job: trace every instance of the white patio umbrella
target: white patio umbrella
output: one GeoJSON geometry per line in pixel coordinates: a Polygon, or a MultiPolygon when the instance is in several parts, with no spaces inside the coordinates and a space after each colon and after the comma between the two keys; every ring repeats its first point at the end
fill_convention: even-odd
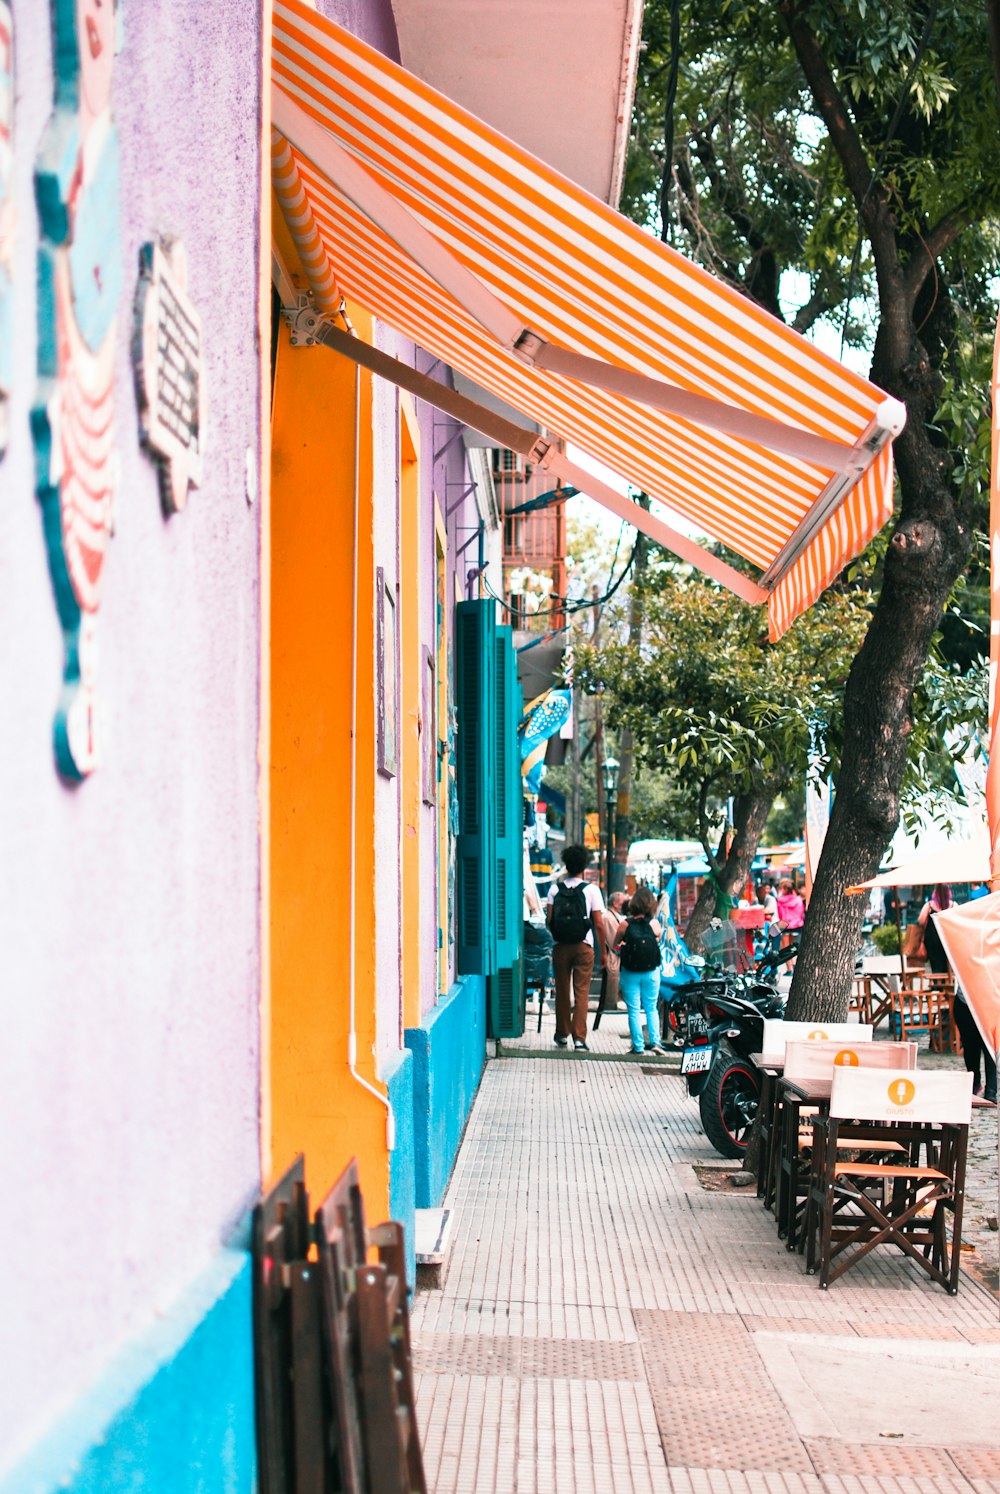
{"type": "Polygon", "coordinates": [[[988,831],[984,825],[980,834],[970,839],[929,850],[862,883],[847,889],[848,893],[859,893],[870,889],[920,885],[988,882],[990,878],[990,843],[988,831]]]}

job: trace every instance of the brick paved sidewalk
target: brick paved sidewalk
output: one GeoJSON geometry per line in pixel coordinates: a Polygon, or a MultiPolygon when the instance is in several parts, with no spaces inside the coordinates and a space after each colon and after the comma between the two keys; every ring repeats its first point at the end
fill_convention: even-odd
{"type": "Polygon", "coordinates": [[[1000,1490],[1000,1321],[996,1300],[970,1275],[952,1299],[895,1251],[880,1251],[825,1293],[776,1238],[773,1221],[750,1191],[714,1191],[704,1187],[692,1164],[720,1162],[700,1132],[697,1109],[677,1075],[641,1064],[561,1057],[555,1062],[524,1056],[488,1062],[446,1202],[456,1213],[444,1288],[419,1294],[413,1310],[420,1424],[432,1494],[584,1494],[671,1491],[675,1494],[758,1494],[942,1494],[949,1490],[1000,1490]]]}

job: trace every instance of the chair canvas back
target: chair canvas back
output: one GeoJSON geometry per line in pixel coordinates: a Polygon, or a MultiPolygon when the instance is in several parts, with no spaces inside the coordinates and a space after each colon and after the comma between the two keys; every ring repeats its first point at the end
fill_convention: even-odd
{"type": "Polygon", "coordinates": [[[847,1042],[853,1045],[872,1041],[873,1030],[870,1025],[858,1023],[819,1023],[765,1019],[763,1025],[762,1053],[769,1056],[783,1056],[787,1042],[814,1041],[831,1041],[847,1042]]]}
{"type": "Polygon", "coordinates": [[[869,1121],[932,1122],[968,1125],[971,1119],[973,1075],[969,1072],[948,1072],[901,1069],[890,1071],[851,1067],[839,1067],[834,1070],[829,1113],[834,1117],[869,1121]]]}
{"type": "Polygon", "coordinates": [[[856,1044],[833,1041],[799,1041],[786,1043],[784,1059],[784,1078],[793,1080],[830,1079],[836,1067],[855,1067],[897,1070],[904,1069],[913,1070],[916,1066],[917,1044],[909,1042],[861,1043],[856,1044]]]}

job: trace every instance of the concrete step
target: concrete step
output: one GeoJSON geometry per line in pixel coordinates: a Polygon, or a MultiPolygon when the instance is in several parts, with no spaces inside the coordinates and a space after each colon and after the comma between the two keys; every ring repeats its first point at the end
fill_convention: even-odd
{"type": "Polygon", "coordinates": [[[428,1208],[415,1210],[416,1290],[439,1289],[443,1286],[447,1267],[447,1254],[452,1221],[452,1211],[446,1208],[428,1208]]]}

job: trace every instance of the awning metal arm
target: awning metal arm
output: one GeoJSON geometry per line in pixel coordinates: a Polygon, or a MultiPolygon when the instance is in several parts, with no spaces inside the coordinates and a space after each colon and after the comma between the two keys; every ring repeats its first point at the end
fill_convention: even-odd
{"type": "Polygon", "coordinates": [[[748,602],[756,604],[766,601],[769,593],[749,577],[677,531],[653,514],[568,460],[553,437],[551,442],[531,429],[522,428],[397,359],[338,328],[325,319],[299,308],[282,308],[291,324],[305,315],[310,319],[309,340],[333,349],[481,433],[500,446],[519,453],[588,496],[748,602]]]}
{"type": "Polygon", "coordinates": [[[553,445],[542,458],[541,465],[547,470],[593,499],[621,519],[627,522],[749,603],[756,605],[767,601],[770,593],[753,579],[707,550],[695,540],[678,532],[652,513],[573,463],[553,445]]]}
{"type": "Polygon", "coordinates": [[[530,334],[513,351],[533,366],[599,388],[664,411],[726,435],[750,441],[825,469],[847,471],[857,463],[854,447],[678,387],[661,380],[584,355],[530,334]]]}

